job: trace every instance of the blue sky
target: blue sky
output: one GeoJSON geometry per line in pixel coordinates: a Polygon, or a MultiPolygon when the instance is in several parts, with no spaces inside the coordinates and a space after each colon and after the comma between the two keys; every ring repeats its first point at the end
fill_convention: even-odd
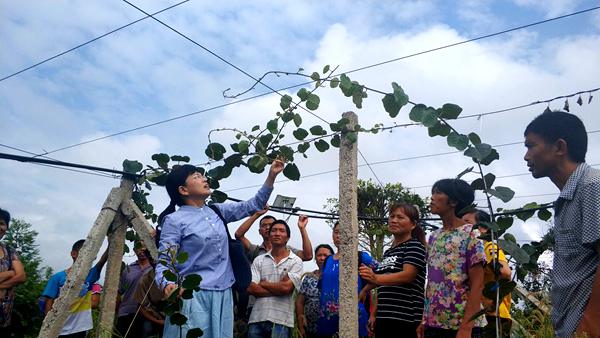
{"type": "MultiPolygon", "coordinates": [[[[300,66],[309,73],[327,64],[338,65],[341,72],[412,53],[597,6],[598,1],[407,1],[205,2],[193,0],[159,15],[159,18],[256,77],[269,70],[296,71],[300,66]]],[[[252,85],[252,80],[149,18],[136,24],[26,72],[0,82],[0,123],[3,127],[3,144],[38,153],[48,151],[138,126],[230,102],[220,94],[227,88],[236,93],[252,85]]],[[[413,100],[437,106],[450,101],[461,105],[467,114],[482,113],[593,88],[600,87],[600,11],[595,11],[351,74],[352,78],[375,88],[388,90],[392,81],[398,82],[413,100]]],[[[15,217],[31,222],[39,233],[40,248],[46,264],[58,269],[69,264],[68,248],[76,240],[85,236],[108,192],[118,180],[1,160],[0,206],[11,211],[15,217]]],[[[0,2],[0,78],[143,16],[125,2],[28,1],[0,2]]],[[[190,155],[195,163],[206,162],[204,151],[209,130],[225,126],[247,129],[274,116],[279,102],[276,94],[51,154],[57,159],[119,169],[124,157],[149,163],[154,152],[190,155]]],[[[424,128],[414,127],[377,135],[361,135],[358,146],[370,163],[450,151],[443,140],[427,138],[424,128]]],[[[429,185],[437,179],[455,176],[470,163],[457,154],[372,166],[383,182],[400,182],[409,187],[429,185]]],[[[546,107],[541,105],[504,114],[456,122],[459,130],[480,132],[488,143],[499,144],[520,141],[526,124],[546,107]]],[[[337,195],[337,176],[329,174],[278,184],[274,193],[298,197],[297,206],[319,210],[327,198],[337,195]]],[[[496,176],[526,173],[523,146],[501,147],[501,160],[491,167],[496,176]]],[[[392,121],[380,107],[380,97],[372,94],[359,114],[362,125],[402,123],[408,121],[408,108],[392,121]]],[[[548,180],[534,180],[527,175],[498,180],[498,184],[512,187],[519,196],[557,192],[548,180]]],[[[335,90],[319,89],[322,103],[318,113],[330,122],[338,119],[341,112],[356,109],[335,90]]],[[[337,168],[337,154],[330,151],[297,162],[304,175],[337,168]]],[[[572,111],[583,119],[589,131],[600,129],[598,98],[580,108],[571,100],[572,111]]],[[[265,177],[238,172],[222,183],[225,190],[260,184],[265,177]]],[[[546,225],[530,222],[512,230],[521,239],[536,238],[547,230],[546,225]]],[[[308,226],[314,243],[330,242],[330,232],[324,223],[314,219],[308,226]]],[[[588,163],[600,163],[599,133],[590,134],[588,163]]],[[[276,89],[304,81],[295,77],[269,77],[264,81],[276,89]]],[[[136,5],[151,13],[171,5],[172,1],[135,1],[136,5]]],[[[156,189],[151,196],[157,210],[166,205],[166,193],[156,189]]],[[[516,207],[530,201],[547,202],[555,196],[516,199],[506,207],[516,207]]],[[[232,191],[232,196],[243,198],[251,196],[256,188],[232,191]]],[[[362,179],[374,178],[364,166],[359,173],[362,179]]],[[[299,246],[298,231],[294,231],[290,242],[299,246]]],[[[226,142],[233,137],[223,133],[215,137],[226,142]]],[[[311,116],[304,117],[308,125],[320,122],[311,116]]],[[[427,197],[428,188],[419,188],[414,190],[427,197]]],[[[551,103],[553,109],[562,108],[563,101],[551,103]]],[[[250,95],[266,92],[259,85],[250,95]]],[[[251,231],[251,239],[258,240],[257,232],[251,231]]]]}

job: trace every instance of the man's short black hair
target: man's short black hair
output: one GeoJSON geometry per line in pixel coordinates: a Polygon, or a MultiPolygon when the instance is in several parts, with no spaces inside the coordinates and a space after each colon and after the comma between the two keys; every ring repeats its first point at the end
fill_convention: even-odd
{"type": "Polygon", "coordinates": [[[491,222],[491,218],[489,214],[485,211],[480,209],[474,209],[468,213],[474,213],[477,224],[478,225],[482,222],[491,222]]]}
{"type": "Polygon", "coordinates": [[[332,247],[328,244],[319,244],[315,249],[314,254],[316,258],[316,256],[318,251],[322,248],[324,248],[328,250],[331,254],[332,256],[334,253],[334,251],[332,247]]]}
{"type": "Polygon", "coordinates": [[[585,156],[587,151],[588,139],[586,130],[582,121],[576,115],[561,111],[547,111],[538,116],[528,124],[523,135],[527,136],[530,132],[539,136],[548,144],[552,144],[562,138],[567,144],[568,155],[569,159],[577,163],[585,162],[585,156]]]}
{"type": "Polygon", "coordinates": [[[263,216],[260,220],[259,223],[260,224],[266,219],[273,219],[271,220],[276,221],[276,218],[274,216],[268,215],[263,216]]]}
{"type": "Polygon", "coordinates": [[[9,224],[11,217],[9,212],[5,210],[0,208],[0,219],[3,219],[7,225],[9,224]]]}
{"type": "Polygon", "coordinates": [[[84,245],[85,239],[80,239],[74,243],[72,247],[72,251],[75,251],[79,252],[79,251],[82,247],[84,245]]]}
{"type": "Polygon", "coordinates": [[[270,225],[269,230],[269,234],[270,234],[272,229],[274,225],[279,224],[283,224],[285,227],[286,232],[289,240],[290,236],[290,232],[291,233],[289,225],[283,220],[276,220],[270,225]]]}
{"type": "Polygon", "coordinates": [[[469,211],[467,208],[473,203],[475,194],[473,188],[464,180],[453,178],[455,179],[442,179],[433,184],[432,193],[436,191],[442,192],[448,196],[449,200],[456,203],[455,210],[455,215],[460,218],[465,213],[469,211]]]}

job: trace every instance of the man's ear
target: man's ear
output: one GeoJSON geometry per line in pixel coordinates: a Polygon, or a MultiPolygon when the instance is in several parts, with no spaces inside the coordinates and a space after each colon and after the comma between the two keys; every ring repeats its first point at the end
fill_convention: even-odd
{"type": "Polygon", "coordinates": [[[189,193],[187,189],[185,186],[179,186],[178,189],[179,194],[183,196],[188,196],[189,194],[189,193]]]}
{"type": "Polygon", "coordinates": [[[563,139],[558,139],[554,144],[554,148],[557,155],[562,156],[568,156],[568,149],[567,142],[563,139]]]}

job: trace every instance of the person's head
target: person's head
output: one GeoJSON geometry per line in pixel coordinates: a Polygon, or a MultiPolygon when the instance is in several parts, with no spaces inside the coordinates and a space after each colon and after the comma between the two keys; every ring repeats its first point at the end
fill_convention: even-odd
{"type": "Polygon", "coordinates": [[[133,250],[139,262],[140,261],[144,261],[149,260],[150,257],[146,254],[148,253],[146,246],[143,241],[136,241],[134,244],[134,248],[133,250]]]}
{"type": "Polygon", "coordinates": [[[336,248],[339,248],[340,242],[339,222],[340,221],[336,221],[332,229],[332,239],[333,243],[336,248]]]}
{"type": "Polygon", "coordinates": [[[538,178],[550,176],[560,163],[568,162],[577,163],[585,162],[585,158],[588,143],[586,130],[582,121],[576,116],[572,114],[560,111],[548,111],[538,116],[528,124],[524,132],[525,140],[525,144],[527,151],[524,158],[534,178],[538,178]]]}
{"type": "Polygon", "coordinates": [[[444,215],[450,212],[452,212],[455,216],[460,218],[465,211],[465,209],[473,203],[474,199],[474,190],[468,183],[460,179],[442,179],[433,184],[432,191],[432,195],[430,204],[431,212],[437,215],[444,215]]]}
{"type": "Polygon", "coordinates": [[[267,241],[269,237],[269,231],[270,227],[276,220],[276,218],[270,215],[266,215],[261,218],[261,219],[259,223],[259,233],[265,242],[266,241],[267,241]]]}
{"type": "Polygon", "coordinates": [[[408,236],[415,238],[423,243],[425,242],[425,235],[422,229],[418,224],[420,220],[419,211],[414,205],[403,203],[395,203],[390,206],[388,220],[388,230],[396,237],[403,237],[408,236]]]}
{"type": "Polygon", "coordinates": [[[83,246],[85,241],[85,239],[81,239],[77,241],[72,245],[71,256],[74,262],[77,258],[80,250],[83,246]]]}
{"type": "Polygon", "coordinates": [[[11,217],[9,212],[5,210],[0,208],[0,240],[5,235],[8,230],[8,228],[10,221],[11,217]]]}
{"type": "Polygon", "coordinates": [[[477,225],[479,232],[483,234],[487,233],[488,229],[486,225],[481,224],[481,222],[490,222],[491,220],[490,216],[487,212],[477,209],[468,212],[463,215],[462,219],[466,222],[473,225],[477,225]]]}
{"type": "Polygon", "coordinates": [[[269,229],[269,241],[273,247],[282,247],[286,246],[288,241],[290,237],[290,229],[287,223],[283,220],[275,220],[271,225],[269,229]]]}
{"type": "Polygon", "coordinates": [[[330,245],[326,244],[321,244],[316,247],[315,252],[315,260],[317,265],[319,269],[322,269],[325,262],[328,256],[330,256],[334,254],[334,250],[333,249],[330,245]]]}

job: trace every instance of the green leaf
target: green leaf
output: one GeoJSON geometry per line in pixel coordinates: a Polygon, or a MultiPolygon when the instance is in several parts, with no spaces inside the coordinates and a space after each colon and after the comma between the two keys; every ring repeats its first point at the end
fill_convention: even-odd
{"type": "Polygon", "coordinates": [[[297,92],[297,96],[302,100],[300,101],[306,101],[310,93],[310,92],[305,89],[306,88],[302,88],[297,92]]]}
{"type": "Polygon", "coordinates": [[[200,275],[196,274],[188,274],[190,275],[186,275],[183,281],[182,286],[183,288],[192,290],[199,286],[202,279],[200,275]]]}
{"type": "Polygon", "coordinates": [[[135,241],[136,239],[135,232],[133,230],[129,230],[126,232],[126,236],[125,236],[128,241],[135,241]]]}
{"type": "Polygon", "coordinates": [[[469,146],[466,151],[465,149],[464,155],[473,159],[473,161],[478,162],[482,161],[484,159],[491,154],[493,148],[489,145],[484,143],[480,143],[473,146],[469,146]]]}
{"type": "Polygon", "coordinates": [[[298,148],[298,152],[303,153],[304,153],[309,149],[310,145],[310,143],[306,142],[303,143],[298,145],[297,150],[298,148]]]}
{"type": "Polygon", "coordinates": [[[181,296],[182,299],[191,299],[193,298],[193,294],[194,290],[192,289],[184,289],[181,296]]]}
{"type": "Polygon", "coordinates": [[[179,312],[175,312],[168,318],[170,318],[170,322],[172,325],[176,325],[180,326],[184,325],[187,321],[187,317],[179,312]]]}
{"type": "Polygon", "coordinates": [[[159,166],[164,169],[168,169],[168,164],[170,160],[170,156],[164,153],[156,153],[158,154],[153,154],[151,158],[152,160],[156,161],[159,166]]]}
{"type": "Polygon", "coordinates": [[[510,241],[514,243],[517,243],[517,241],[514,235],[513,235],[509,233],[505,233],[503,237],[504,237],[505,240],[510,241]]]}
{"type": "Polygon", "coordinates": [[[248,154],[249,145],[250,145],[248,141],[243,140],[238,143],[238,152],[242,154],[248,154]]]}
{"type": "Polygon", "coordinates": [[[327,66],[324,66],[323,70],[323,74],[324,74],[328,73],[330,69],[330,65],[325,65],[327,66]]]}
{"type": "Polygon", "coordinates": [[[382,102],[385,110],[389,115],[390,117],[394,118],[398,115],[401,108],[401,107],[396,101],[393,94],[387,94],[382,98],[382,102]]]}
{"type": "Polygon", "coordinates": [[[286,94],[282,96],[280,100],[280,107],[284,110],[288,109],[289,108],[292,101],[292,97],[289,95],[286,94]]]}
{"type": "Polygon", "coordinates": [[[309,133],[305,129],[301,128],[299,128],[294,131],[293,132],[294,137],[298,140],[303,140],[307,137],[309,133]]]}
{"type": "Polygon", "coordinates": [[[472,182],[471,183],[471,187],[475,190],[485,190],[486,185],[488,187],[486,188],[491,188],[496,178],[495,174],[489,173],[484,176],[485,180],[485,187],[484,185],[484,181],[480,178],[476,179],[472,182]]]}
{"type": "Polygon", "coordinates": [[[260,129],[260,126],[259,125],[255,125],[251,130],[252,132],[256,131],[260,129]]]}
{"type": "Polygon", "coordinates": [[[362,87],[358,87],[360,88],[358,90],[354,90],[352,96],[352,100],[355,105],[358,109],[362,109],[363,94],[362,87]]]}
{"type": "Polygon", "coordinates": [[[346,97],[348,97],[352,96],[354,89],[354,83],[350,80],[348,76],[344,74],[343,73],[340,77],[340,84],[339,86],[341,90],[346,97]]]}
{"type": "Polygon", "coordinates": [[[190,158],[189,156],[173,155],[172,157],[171,155],[171,160],[177,162],[183,162],[188,163],[190,162],[190,158]]]}
{"type": "Polygon", "coordinates": [[[316,81],[320,80],[320,74],[316,72],[313,72],[310,77],[312,77],[310,78],[314,81],[316,81]]]}
{"type": "Polygon", "coordinates": [[[228,197],[228,195],[227,194],[221,191],[217,190],[213,190],[213,191],[211,195],[211,200],[212,200],[217,203],[222,203],[226,201],[228,197]]]}
{"type": "Polygon", "coordinates": [[[135,161],[132,161],[125,159],[122,164],[123,166],[123,171],[127,172],[128,173],[136,173],[142,170],[143,169],[143,165],[139,162],[134,160],[135,161]]]}
{"type": "Polygon", "coordinates": [[[177,256],[177,258],[176,259],[179,264],[181,264],[185,263],[188,259],[189,256],[187,252],[180,252],[177,256]]]}
{"type": "Polygon", "coordinates": [[[395,98],[397,104],[401,107],[407,104],[409,100],[409,99],[408,95],[406,95],[403,89],[396,82],[392,82],[392,86],[394,94],[394,98],[395,98]]]}
{"type": "Polygon", "coordinates": [[[330,142],[332,146],[338,148],[340,147],[340,143],[341,139],[339,134],[337,134],[333,136],[330,142]]]}
{"type": "Polygon", "coordinates": [[[316,136],[320,136],[325,135],[328,133],[319,125],[315,125],[309,129],[311,134],[316,136]]]}
{"type": "Polygon", "coordinates": [[[445,137],[449,135],[451,131],[450,127],[449,126],[438,121],[434,126],[428,128],[428,133],[430,137],[439,136],[445,137]]]}
{"type": "Polygon", "coordinates": [[[300,173],[298,167],[293,163],[288,163],[285,167],[283,171],[284,176],[291,180],[296,181],[300,180],[300,173]]]}
{"type": "Polygon", "coordinates": [[[438,122],[438,118],[439,114],[438,111],[430,107],[428,107],[423,113],[422,117],[421,122],[425,127],[431,127],[435,126],[438,122]]]}
{"type": "Polygon", "coordinates": [[[504,252],[514,258],[518,264],[527,264],[530,260],[530,256],[521,248],[517,244],[507,240],[503,239],[499,239],[498,242],[499,246],[504,250],[504,252]]]}
{"type": "Polygon", "coordinates": [[[321,139],[314,143],[314,144],[318,151],[323,152],[327,151],[329,148],[329,144],[325,141],[321,139]]]}
{"type": "Polygon", "coordinates": [[[488,189],[488,193],[493,196],[497,197],[505,203],[506,203],[511,200],[514,196],[515,192],[514,191],[507,187],[499,186],[497,186],[493,189],[488,189]]]}
{"type": "Polygon", "coordinates": [[[481,143],[481,139],[480,138],[476,133],[472,132],[468,134],[468,137],[472,144],[476,145],[481,143]]]}
{"type": "Polygon", "coordinates": [[[296,113],[293,118],[294,123],[296,127],[300,127],[300,126],[302,123],[302,119],[300,114],[296,113]]]}
{"type": "Polygon", "coordinates": [[[495,160],[497,160],[501,157],[499,157],[499,153],[494,149],[491,149],[491,150],[490,154],[481,161],[479,162],[484,165],[488,165],[495,160]]]}
{"type": "Polygon", "coordinates": [[[467,148],[468,144],[468,137],[464,135],[457,133],[453,131],[448,135],[447,140],[448,145],[455,148],[460,151],[461,151],[467,148]]]}
{"type": "Polygon", "coordinates": [[[355,143],[357,140],[357,136],[358,138],[357,132],[350,132],[346,134],[345,135],[346,139],[351,143],[355,143]]]}
{"type": "Polygon", "coordinates": [[[275,134],[278,132],[278,119],[277,118],[270,120],[267,124],[267,129],[268,129],[270,133],[275,134]]]}
{"type": "Polygon", "coordinates": [[[265,134],[267,135],[263,135],[259,138],[259,142],[263,147],[265,150],[269,145],[271,141],[272,141],[274,137],[273,134],[265,134]]]}
{"type": "Polygon", "coordinates": [[[416,104],[411,110],[409,114],[409,117],[412,121],[417,122],[421,122],[425,111],[428,107],[423,104],[416,104]]]}
{"type": "Polygon", "coordinates": [[[320,101],[319,95],[318,97],[317,95],[311,93],[308,97],[306,103],[306,107],[311,110],[314,110],[318,109],[320,101]]]}
{"type": "Polygon", "coordinates": [[[293,161],[294,159],[294,150],[288,146],[282,146],[279,148],[279,152],[282,157],[287,161],[293,161]]]}
{"type": "Polygon", "coordinates": [[[444,119],[455,119],[459,116],[462,111],[461,107],[455,104],[447,103],[442,106],[441,111],[439,117],[440,117],[444,119]]]}
{"type": "Polygon", "coordinates": [[[177,280],[177,276],[173,272],[169,270],[165,270],[163,273],[163,276],[167,281],[172,282],[176,282],[177,280]]]}
{"type": "Polygon", "coordinates": [[[295,114],[293,112],[287,111],[283,113],[281,117],[282,121],[287,123],[293,120],[295,114]]]}
{"type": "Polygon", "coordinates": [[[470,167],[469,167],[464,170],[457,175],[456,178],[459,179],[468,173],[471,173],[473,171],[474,167],[472,166],[470,167]]]}
{"type": "Polygon", "coordinates": [[[223,155],[226,151],[225,147],[219,143],[210,143],[207,147],[205,151],[205,154],[210,158],[214,160],[219,160],[223,159],[223,155]]]}
{"type": "Polygon", "coordinates": [[[335,77],[330,80],[330,87],[332,88],[336,88],[340,84],[340,80],[336,77],[335,77]]]}
{"type": "Polygon", "coordinates": [[[198,328],[194,328],[187,331],[186,338],[197,338],[202,336],[203,334],[203,333],[202,329],[198,328]]]}
{"type": "Polygon", "coordinates": [[[548,221],[552,216],[552,213],[547,209],[540,209],[537,214],[538,218],[544,221],[548,221]]]}
{"type": "Polygon", "coordinates": [[[251,158],[248,161],[249,170],[254,173],[259,173],[263,172],[265,167],[267,164],[267,160],[263,157],[259,155],[256,155],[251,158]]]}
{"type": "Polygon", "coordinates": [[[511,227],[514,221],[515,220],[511,217],[503,216],[501,217],[499,217],[496,221],[501,231],[504,231],[511,227]]]}

